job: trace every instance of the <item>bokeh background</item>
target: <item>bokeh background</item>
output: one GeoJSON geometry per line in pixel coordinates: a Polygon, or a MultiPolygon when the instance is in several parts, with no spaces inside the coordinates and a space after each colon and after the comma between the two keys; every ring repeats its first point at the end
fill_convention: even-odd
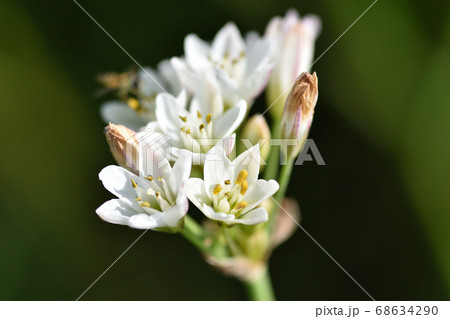
{"type": "MultiPolygon", "coordinates": [[[[300,199],[304,227],[378,300],[450,299],[450,89],[450,2],[444,1],[379,0],[313,67],[320,77],[320,96],[311,134],[327,165],[319,167],[311,162],[296,168],[288,194],[300,199]]],[[[101,168],[114,162],[104,139],[99,110],[102,99],[93,97],[99,86],[93,78],[98,72],[112,70],[121,71],[133,66],[132,60],[71,1],[1,0],[0,8],[0,300],[74,300],[140,235],[139,231],[102,222],[93,211],[111,196],[96,178],[101,168]]],[[[288,1],[234,0],[201,1],[79,0],[81,4],[142,64],[153,66],[166,57],[181,55],[184,35],[193,31],[208,40],[228,21],[235,21],[243,32],[254,30],[262,32],[271,16],[282,15],[289,8],[297,8],[301,14],[316,13],[323,18],[323,31],[317,42],[316,57],[327,49],[373,1],[369,0],[288,1]]],[[[83,296],[84,300],[241,300],[247,298],[239,282],[224,277],[204,263],[199,253],[180,236],[148,232],[83,296]]],[[[274,253],[271,262],[271,272],[278,298],[282,300],[368,300],[367,296],[299,229],[294,236],[274,253]]],[[[263,110],[265,102],[259,99],[254,110],[263,110]]]]}

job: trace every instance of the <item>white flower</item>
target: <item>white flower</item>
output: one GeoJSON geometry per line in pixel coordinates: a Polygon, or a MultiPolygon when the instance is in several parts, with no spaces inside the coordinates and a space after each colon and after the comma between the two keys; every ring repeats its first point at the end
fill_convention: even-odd
{"type": "Polygon", "coordinates": [[[186,104],[181,101],[168,94],[162,93],[157,96],[156,103],[156,122],[151,122],[147,127],[170,137],[169,143],[171,147],[169,157],[177,158],[181,149],[187,149],[193,153],[193,159],[195,164],[201,164],[204,160],[204,155],[215,145],[220,141],[223,147],[229,154],[234,145],[234,136],[233,132],[237,129],[244,119],[247,109],[247,105],[244,100],[240,100],[237,104],[225,111],[223,102],[214,81],[205,77],[202,81],[204,90],[192,99],[189,110],[186,110],[186,104]]]}
{"type": "MultiPolygon", "coordinates": [[[[293,83],[298,76],[303,72],[309,72],[313,58],[315,41],[321,30],[321,22],[320,18],[314,15],[307,15],[301,19],[296,10],[289,10],[284,18],[276,17],[271,20],[266,28],[265,37],[273,43],[275,64],[268,85],[268,94],[270,103],[275,102],[293,83]]],[[[283,95],[271,110],[279,115],[281,114],[287,95],[283,95]]]]}
{"type": "Polygon", "coordinates": [[[155,112],[155,101],[157,94],[164,92],[168,92],[175,95],[182,95],[184,99],[185,94],[182,90],[181,85],[171,64],[167,59],[159,63],[157,71],[150,68],[146,67],[135,74],[131,72],[115,75],[119,77],[122,76],[122,79],[117,79],[116,87],[119,91],[119,97],[123,100],[114,100],[105,102],[101,108],[101,115],[104,121],[108,123],[120,124],[137,131],[151,121],[155,119],[154,110],[155,112]]]}
{"type": "Polygon", "coordinates": [[[99,177],[105,188],[118,197],[106,202],[95,211],[105,221],[116,224],[128,225],[133,228],[144,229],[152,229],[160,231],[174,232],[179,230],[188,208],[188,201],[181,188],[182,183],[189,178],[191,167],[191,154],[186,151],[182,152],[172,168],[169,163],[154,146],[153,142],[139,141],[140,148],[139,155],[139,176],[121,167],[112,165],[105,168],[100,172],[99,177]]]}
{"type": "Polygon", "coordinates": [[[218,82],[222,96],[225,100],[225,106],[230,107],[242,98],[250,104],[264,88],[267,82],[272,66],[270,59],[270,41],[256,37],[253,33],[247,40],[243,39],[237,27],[232,23],[228,23],[217,34],[211,44],[206,43],[195,34],[191,34],[186,37],[184,42],[185,58],[173,58],[171,62],[178,75],[183,86],[187,88],[190,93],[194,93],[198,91],[201,84],[201,74],[208,70],[212,70],[218,82]]]}
{"type": "Polygon", "coordinates": [[[208,152],[204,166],[204,180],[197,178],[191,178],[183,183],[183,188],[191,202],[195,205],[203,212],[205,216],[213,220],[219,221],[228,225],[239,224],[252,225],[268,221],[268,215],[267,210],[263,207],[256,207],[275,193],[279,187],[278,183],[274,180],[265,181],[267,180],[258,179],[260,155],[258,144],[241,154],[232,162],[227,158],[224,150],[219,147],[215,147],[208,152]]]}

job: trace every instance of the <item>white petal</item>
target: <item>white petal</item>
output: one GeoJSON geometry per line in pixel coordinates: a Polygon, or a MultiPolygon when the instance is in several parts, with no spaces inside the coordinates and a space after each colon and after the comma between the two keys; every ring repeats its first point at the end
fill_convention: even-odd
{"type": "Polygon", "coordinates": [[[132,179],[139,184],[141,181],[139,177],[124,168],[115,165],[111,165],[102,169],[102,170],[99,174],[99,178],[102,182],[105,188],[110,192],[124,201],[130,207],[137,211],[141,210],[138,204],[134,199],[136,196],[136,192],[132,186],[131,179],[132,179]]]}
{"type": "Polygon", "coordinates": [[[237,176],[241,170],[245,169],[248,173],[248,179],[251,181],[256,181],[258,177],[260,166],[260,154],[259,145],[255,145],[246,151],[240,154],[232,163],[232,165],[235,171],[235,176],[237,176]]]}
{"type": "Polygon", "coordinates": [[[174,205],[164,212],[162,217],[161,222],[162,223],[167,226],[172,228],[176,228],[180,225],[180,220],[185,216],[188,210],[189,206],[188,200],[186,196],[180,192],[180,194],[177,199],[176,201],[176,205],[174,205]]]}
{"type": "Polygon", "coordinates": [[[201,210],[203,209],[203,203],[207,203],[207,204],[211,203],[212,199],[211,200],[211,195],[206,192],[205,184],[203,180],[199,178],[190,178],[182,183],[182,188],[184,193],[195,206],[201,210]]]}
{"type": "Polygon", "coordinates": [[[208,56],[210,49],[208,44],[202,40],[195,34],[190,34],[185,38],[184,47],[187,62],[191,68],[200,70],[206,67],[210,64],[208,60],[208,56]]]}
{"type": "Polygon", "coordinates": [[[160,62],[157,67],[158,71],[161,75],[162,77],[169,86],[170,91],[169,92],[169,93],[178,94],[182,89],[181,84],[173,67],[169,59],[167,59],[160,62]]]}
{"type": "Polygon", "coordinates": [[[148,67],[139,70],[138,77],[138,89],[140,93],[144,95],[149,97],[154,95],[165,90],[163,81],[162,81],[154,70],[148,67]]]}
{"type": "Polygon", "coordinates": [[[217,34],[214,39],[211,46],[211,53],[212,59],[217,61],[221,61],[226,51],[229,53],[230,57],[234,58],[239,56],[241,52],[245,50],[245,45],[240,33],[238,29],[234,23],[227,23],[217,34]]]}
{"type": "Polygon", "coordinates": [[[177,75],[179,80],[182,84],[188,91],[190,93],[196,92],[198,89],[198,85],[199,87],[200,80],[199,76],[191,71],[183,60],[179,58],[175,57],[171,59],[171,63],[177,75]]]}
{"type": "Polygon", "coordinates": [[[315,40],[318,36],[320,34],[322,27],[322,23],[320,18],[316,15],[312,14],[307,14],[309,15],[304,16],[302,20],[302,22],[303,26],[308,34],[315,40]]]}
{"type": "Polygon", "coordinates": [[[190,175],[192,162],[192,153],[185,150],[181,150],[178,160],[175,163],[172,169],[172,173],[167,178],[169,178],[169,184],[173,193],[176,194],[181,191],[181,186],[182,182],[188,179],[190,175]]]}
{"type": "Polygon", "coordinates": [[[128,225],[129,218],[134,215],[143,212],[138,212],[134,210],[123,201],[120,199],[113,199],[106,202],[99,207],[96,211],[100,218],[107,222],[115,224],[128,225]]]}
{"type": "Polygon", "coordinates": [[[248,212],[244,215],[239,218],[232,221],[233,222],[230,223],[235,224],[254,225],[268,221],[268,213],[266,209],[262,207],[260,207],[248,212]]]}
{"type": "Polygon", "coordinates": [[[138,229],[150,229],[161,228],[166,226],[163,221],[162,218],[164,214],[165,213],[159,212],[150,215],[146,214],[138,214],[130,217],[128,224],[130,227],[138,229]]]}
{"type": "Polygon", "coordinates": [[[156,116],[159,126],[164,133],[171,136],[178,136],[180,128],[184,126],[180,116],[184,117],[188,117],[192,116],[185,110],[185,105],[180,105],[176,98],[168,94],[164,93],[159,93],[156,99],[156,111],[155,109],[156,116]]]}
{"type": "Polygon", "coordinates": [[[248,76],[256,70],[263,64],[270,64],[271,48],[271,42],[267,39],[260,39],[250,44],[247,50],[247,58],[246,75],[248,76]]]}
{"type": "Polygon", "coordinates": [[[247,104],[244,100],[240,100],[235,106],[227,111],[223,114],[214,119],[214,124],[213,129],[214,133],[214,137],[219,138],[228,136],[234,132],[239,126],[242,122],[246,114],[247,110],[247,104]]]}
{"type": "Polygon", "coordinates": [[[227,223],[227,224],[235,220],[235,216],[232,214],[228,214],[220,212],[216,212],[212,207],[205,204],[204,204],[201,210],[205,216],[212,220],[221,221],[227,223]]]}
{"type": "Polygon", "coordinates": [[[172,171],[171,167],[166,155],[169,149],[169,142],[170,138],[162,134],[146,129],[144,129],[137,134],[136,138],[139,143],[139,171],[141,177],[146,177],[150,175],[157,177],[161,176],[165,177],[170,175],[172,171]]]}
{"type": "Polygon", "coordinates": [[[247,102],[251,102],[263,91],[267,84],[270,76],[270,74],[273,68],[273,64],[263,64],[258,67],[258,69],[253,72],[246,78],[244,83],[239,87],[239,91],[238,93],[241,98],[246,100],[247,102]]]}
{"type": "Polygon", "coordinates": [[[247,207],[244,208],[242,212],[244,213],[249,211],[261,203],[266,199],[273,195],[279,188],[279,184],[274,180],[270,180],[268,181],[260,179],[253,183],[249,186],[248,190],[243,199],[249,203],[247,207]]]}
{"type": "Polygon", "coordinates": [[[196,111],[199,110],[202,115],[205,116],[211,112],[213,118],[223,113],[223,107],[224,109],[223,101],[219,86],[214,72],[212,68],[209,69],[205,70],[203,75],[201,78],[201,82],[197,89],[194,93],[194,98],[191,104],[191,112],[197,117],[196,111]]]}
{"type": "Polygon", "coordinates": [[[143,119],[125,103],[120,101],[109,101],[104,103],[101,107],[100,111],[102,119],[107,123],[112,122],[110,123],[123,125],[137,132],[141,127],[145,125],[145,120],[143,119]]]}
{"type": "Polygon", "coordinates": [[[222,184],[226,180],[234,180],[234,172],[231,163],[227,157],[225,152],[222,148],[218,146],[214,146],[207,154],[204,166],[204,179],[207,192],[212,192],[212,190],[216,184],[222,184]]]}

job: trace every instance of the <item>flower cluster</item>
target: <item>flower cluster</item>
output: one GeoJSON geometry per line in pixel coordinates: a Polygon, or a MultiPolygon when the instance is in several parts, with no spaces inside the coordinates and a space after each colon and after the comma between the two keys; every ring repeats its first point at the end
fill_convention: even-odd
{"type": "MultiPolygon", "coordinates": [[[[267,200],[279,190],[277,176],[266,170],[262,160],[270,159],[271,163],[277,165],[278,159],[269,142],[271,135],[298,140],[299,146],[289,148],[289,154],[282,154],[290,158],[297,155],[308,133],[317,99],[317,76],[307,73],[312,62],[315,40],[320,31],[320,18],[310,15],[302,19],[291,9],[284,18],[276,17],[271,20],[263,37],[253,31],[243,37],[234,23],[227,23],[209,43],[192,34],[187,35],[184,42],[184,56],[164,60],[154,69],[146,67],[138,71],[102,74],[98,78],[107,91],[115,91],[117,99],[104,103],[101,109],[102,118],[108,123],[105,134],[112,153],[119,166],[111,165],[101,170],[99,177],[105,188],[117,197],[101,205],[96,212],[105,221],[141,229],[150,229],[167,232],[180,232],[205,253],[209,262],[216,265],[233,263],[234,258],[245,259],[244,265],[264,261],[281,236],[275,228],[277,211],[267,200]],[[253,102],[267,88],[267,100],[272,117],[272,126],[268,125],[264,117],[257,114],[247,120],[253,102]],[[204,214],[207,221],[202,227],[188,214],[189,202],[204,214]],[[293,85],[294,90],[288,95],[283,93],[293,85]],[[264,172],[264,179],[257,177],[264,172]]],[[[280,229],[289,229],[284,221],[280,229]]],[[[247,272],[239,268],[238,273],[247,272]]]]}

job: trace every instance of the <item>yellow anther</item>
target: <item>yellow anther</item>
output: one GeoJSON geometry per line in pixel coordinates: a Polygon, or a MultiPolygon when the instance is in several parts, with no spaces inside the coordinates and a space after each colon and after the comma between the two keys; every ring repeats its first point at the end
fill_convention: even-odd
{"type": "Polygon", "coordinates": [[[228,192],[227,191],[224,195],[224,196],[229,197],[230,193],[228,192]]]}
{"type": "Polygon", "coordinates": [[[140,201],[143,199],[140,197],[136,197],[135,199],[136,201],[140,201]]]}
{"type": "Polygon", "coordinates": [[[157,180],[161,182],[163,179],[163,178],[164,177],[160,176],[156,178],[158,179],[157,180]]]}
{"type": "Polygon", "coordinates": [[[179,116],[179,117],[183,122],[187,122],[187,117],[179,116]]]}
{"type": "Polygon", "coordinates": [[[206,120],[207,124],[210,124],[211,120],[211,118],[212,114],[210,113],[206,116],[206,120]]]}
{"type": "Polygon", "coordinates": [[[161,196],[160,192],[156,192],[155,195],[156,197],[160,197],[161,196]]]}
{"type": "Polygon", "coordinates": [[[240,185],[247,179],[248,175],[248,173],[246,169],[244,169],[240,171],[237,178],[235,182],[236,184],[240,185]]]}
{"type": "Polygon", "coordinates": [[[191,134],[191,130],[189,129],[187,129],[186,132],[186,134],[191,134]]]}
{"type": "Polygon", "coordinates": [[[150,181],[153,181],[153,176],[149,175],[148,177],[143,177],[146,179],[150,181]]]}
{"type": "Polygon", "coordinates": [[[222,190],[222,186],[220,184],[216,184],[213,190],[213,194],[216,195],[222,190]]]}
{"type": "Polygon", "coordinates": [[[202,113],[201,115],[200,111],[197,110],[197,115],[200,120],[202,117],[202,113]]]}
{"type": "Polygon", "coordinates": [[[248,184],[246,180],[244,180],[241,185],[241,187],[240,194],[243,195],[247,192],[248,186],[248,184]]]}
{"type": "Polygon", "coordinates": [[[150,203],[146,201],[143,202],[139,204],[141,205],[139,206],[144,207],[151,207],[150,203]]]}
{"type": "Polygon", "coordinates": [[[237,203],[235,207],[234,208],[235,210],[239,210],[244,208],[249,204],[245,201],[240,201],[242,202],[237,203]]]}
{"type": "Polygon", "coordinates": [[[128,100],[127,98],[127,103],[130,107],[131,108],[134,110],[135,110],[139,109],[140,105],[138,100],[134,98],[129,98],[128,100]]]}
{"type": "Polygon", "coordinates": [[[231,183],[231,181],[230,180],[226,180],[224,181],[225,185],[230,185],[231,183]]]}
{"type": "Polygon", "coordinates": [[[186,128],[187,127],[183,127],[182,126],[181,131],[185,132],[186,128]]]}
{"type": "Polygon", "coordinates": [[[133,188],[137,188],[138,185],[137,184],[132,178],[131,180],[132,186],[133,188]]]}
{"type": "Polygon", "coordinates": [[[199,129],[201,133],[202,129],[206,126],[203,124],[204,123],[200,124],[199,129]]]}

